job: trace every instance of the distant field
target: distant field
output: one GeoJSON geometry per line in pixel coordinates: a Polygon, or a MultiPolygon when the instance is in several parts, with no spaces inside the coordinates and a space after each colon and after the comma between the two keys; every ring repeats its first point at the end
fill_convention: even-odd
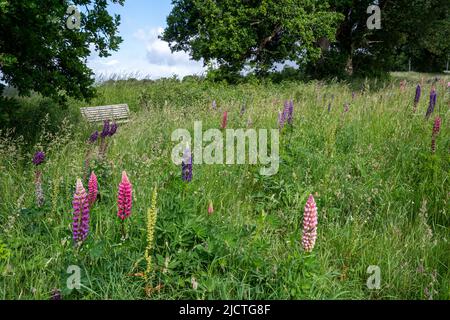
{"type": "Polygon", "coordinates": [[[363,81],[347,85],[336,82],[225,85],[193,80],[186,81],[162,80],[154,82],[118,81],[98,86],[99,95],[90,105],[128,103],[132,111],[131,122],[119,127],[116,135],[110,138],[105,161],[98,160],[98,146],[86,142],[93,131],[102,129],[88,125],[74,115],[87,103],[71,101],[61,115],[71,115],[67,122],[50,123],[53,118],[32,117],[41,130],[33,148],[26,147],[21,140],[0,132],[0,299],[49,299],[57,288],[65,299],[450,299],[450,90],[447,86],[450,76],[437,75],[437,104],[430,120],[424,120],[435,75],[394,73],[392,82],[363,81]],[[171,163],[172,132],[181,127],[193,132],[194,121],[203,121],[203,129],[220,128],[224,111],[228,112],[227,128],[278,129],[278,113],[289,98],[294,100],[293,126],[286,125],[280,135],[280,166],[278,174],[267,178],[259,174],[260,165],[194,165],[192,182],[184,182],[181,177],[181,167],[171,163]],[[76,249],[72,240],[72,202],[76,181],[92,170],[97,174],[100,196],[92,208],[89,234],[84,244],[76,249]],[[318,210],[318,232],[316,245],[312,253],[303,252],[301,243],[304,206],[310,194],[314,195],[318,210]],[[120,220],[117,216],[117,193],[123,169],[133,185],[133,211],[125,223],[128,239],[122,240],[120,220]],[[155,185],[158,191],[156,205],[158,209],[150,274],[146,280],[143,275],[148,266],[144,255],[147,245],[147,215],[155,185]],[[78,266],[81,271],[81,290],[67,288],[68,266],[78,266]],[[45,202],[41,208],[35,204],[35,170],[41,170],[45,202]],[[369,266],[380,267],[380,289],[368,289],[369,266]],[[433,124],[437,115],[443,121],[436,139],[436,153],[431,152],[433,124]],[[422,95],[416,113],[412,110],[416,86],[423,78],[422,95]],[[45,162],[37,168],[30,161],[37,150],[45,151],[45,162]],[[90,153],[89,170],[84,166],[90,153]],[[207,213],[210,202],[215,212],[207,213]],[[218,109],[211,108],[215,99],[218,109]],[[403,90],[399,82],[405,79],[403,90]]]}

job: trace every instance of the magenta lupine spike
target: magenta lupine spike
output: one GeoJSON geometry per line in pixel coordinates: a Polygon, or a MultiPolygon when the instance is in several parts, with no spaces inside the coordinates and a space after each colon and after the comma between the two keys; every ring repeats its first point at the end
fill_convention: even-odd
{"type": "Polygon", "coordinates": [[[313,195],[310,195],[304,209],[303,226],[303,232],[302,243],[303,249],[307,252],[311,252],[314,248],[317,236],[317,223],[318,225],[317,209],[315,201],[313,195]]]}
{"type": "Polygon", "coordinates": [[[436,117],[433,128],[432,137],[432,147],[431,145],[432,153],[434,154],[436,150],[436,139],[439,134],[441,126],[441,119],[438,115],[438,117],[436,117]]]}
{"type": "Polygon", "coordinates": [[[96,176],[94,172],[92,172],[90,177],[88,186],[89,192],[88,196],[90,208],[94,204],[97,198],[98,192],[98,181],[96,176]]]}
{"type": "Polygon", "coordinates": [[[226,110],[223,114],[222,122],[221,127],[223,129],[225,129],[227,126],[228,114],[226,110]]]}
{"type": "Polygon", "coordinates": [[[441,126],[441,119],[438,115],[438,117],[436,117],[433,128],[433,135],[437,136],[439,134],[441,126]]]}
{"type": "Polygon", "coordinates": [[[77,179],[76,190],[73,199],[73,238],[76,244],[78,244],[86,240],[89,230],[89,218],[90,220],[89,211],[89,205],[88,196],[83,186],[81,179],[77,179]]]}
{"type": "Polygon", "coordinates": [[[119,183],[118,202],[118,217],[123,221],[131,215],[132,203],[132,186],[129,180],[125,171],[123,171],[122,174],[122,180],[120,184],[119,183]]]}

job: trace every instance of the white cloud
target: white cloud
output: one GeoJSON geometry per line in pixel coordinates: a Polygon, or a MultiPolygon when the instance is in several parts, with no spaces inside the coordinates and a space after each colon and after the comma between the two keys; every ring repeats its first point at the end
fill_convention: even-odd
{"type": "Polygon", "coordinates": [[[162,27],[157,28],[139,29],[133,35],[133,39],[129,39],[121,44],[121,49],[106,60],[94,55],[88,58],[88,66],[93,69],[97,77],[101,76],[108,78],[114,75],[118,75],[123,77],[146,78],[154,79],[176,75],[181,78],[187,75],[197,74],[203,74],[205,70],[202,62],[197,62],[190,59],[189,54],[182,52],[178,52],[172,53],[167,43],[157,38],[163,31],[162,27]]]}
{"type": "Polygon", "coordinates": [[[121,63],[118,60],[114,59],[112,60],[111,60],[103,62],[104,65],[109,66],[113,66],[121,63]]]}

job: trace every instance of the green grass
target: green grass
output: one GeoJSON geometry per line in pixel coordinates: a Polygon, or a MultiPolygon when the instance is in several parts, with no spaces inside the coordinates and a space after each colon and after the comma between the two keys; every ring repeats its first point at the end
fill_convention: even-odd
{"type": "MultiPolygon", "coordinates": [[[[77,177],[83,177],[83,164],[88,146],[85,141],[94,128],[73,120],[60,124],[58,130],[48,131],[56,125],[41,116],[40,131],[35,148],[43,147],[48,160],[42,166],[46,202],[43,208],[36,208],[34,193],[34,169],[30,160],[32,156],[24,142],[2,133],[0,141],[0,299],[48,299],[55,288],[62,290],[64,299],[428,299],[430,291],[434,299],[450,299],[450,231],[450,148],[449,111],[450,93],[444,85],[438,85],[438,103],[435,113],[442,117],[442,129],[437,141],[437,154],[430,153],[433,121],[424,119],[431,84],[425,83],[418,114],[411,114],[417,76],[409,81],[405,92],[400,91],[397,79],[405,78],[406,74],[396,74],[393,83],[366,83],[362,92],[360,83],[352,86],[358,89],[356,97],[352,102],[352,87],[341,83],[318,83],[244,84],[236,86],[193,81],[115,82],[99,86],[99,95],[91,105],[128,103],[132,111],[131,123],[121,126],[111,141],[106,163],[91,162],[99,178],[101,198],[91,212],[91,230],[87,241],[79,250],[75,249],[71,239],[71,202],[77,177]],[[220,109],[229,111],[229,128],[245,128],[250,115],[254,128],[277,128],[277,115],[285,99],[295,99],[294,127],[282,132],[280,151],[281,159],[279,173],[271,177],[259,176],[259,166],[194,165],[194,180],[188,184],[181,181],[181,169],[172,163],[170,156],[175,143],[169,139],[175,128],[185,128],[192,132],[194,121],[202,120],[204,129],[220,127],[222,113],[210,109],[214,98],[220,109]],[[148,283],[136,275],[145,271],[146,213],[151,204],[151,192],[158,185],[158,214],[153,255],[153,275],[148,283]],[[133,212],[127,223],[128,239],[122,242],[116,206],[117,189],[122,170],[126,170],[133,185],[133,212]],[[319,220],[317,244],[312,254],[303,253],[301,246],[303,209],[310,192],[316,196],[319,220]],[[66,289],[67,269],[71,264],[80,266],[82,274],[82,290],[66,289]],[[366,285],[369,265],[379,266],[381,271],[381,289],[369,290],[366,285]],[[210,199],[214,204],[215,213],[209,217],[207,210],[210,199]],[[244,100],[248,107],[242,118],[239,113],[244,100]],[[349,113],[343,113],[343,103],[350,103],[349,113]],[[156,288],[161,287],[148,296],[144,288],[156,288]],[[191,283],[193,277],[199,284],[195,291],[191,283]],[[326,108],[331,101],[332,108],[329,114],[326,108]]],[[[71,114],[84,103],[72,101],[71,114]]]]}

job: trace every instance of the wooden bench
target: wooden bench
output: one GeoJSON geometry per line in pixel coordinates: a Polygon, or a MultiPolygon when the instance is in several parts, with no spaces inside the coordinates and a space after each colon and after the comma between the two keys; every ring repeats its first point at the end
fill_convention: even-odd
{"type": "Polygon", "coordinates": [[[108,120],[114,121],[118,123],[125,123],[129,121],[130,111],[129,113],[129,108],[127,104],[119,104],[117,105],[101,106],[80,108],[82,116],[90,123],[101,122],[108,120]]]}

